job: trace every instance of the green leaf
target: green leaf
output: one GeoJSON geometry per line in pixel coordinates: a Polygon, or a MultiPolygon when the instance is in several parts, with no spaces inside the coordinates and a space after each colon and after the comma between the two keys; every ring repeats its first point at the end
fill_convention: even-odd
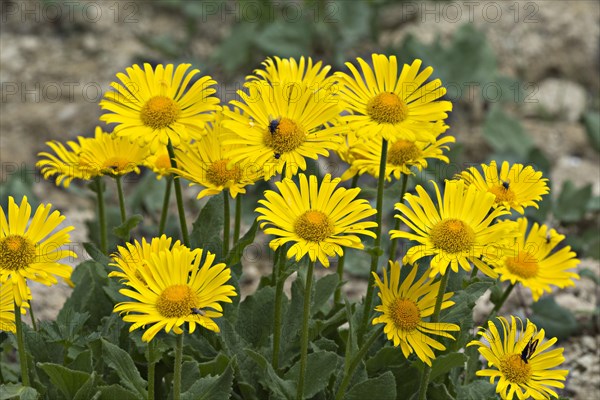
{"type": "Polygon", "coordinates": [[[255,238],[258,226],[258,221],[255,219],[251,227],[246,233],[234,246],[226,257],[225,264],[229,266],[232,266],[240,262],[243,255],[244,249],[249,245],[253,243],[255,238]]]}
{"type": "Polygon", "coordinates": [[[225,371],[218,376],[212,376],[204,377],[198,380],[185,392],[181,394],[181,400],[228,400],[231,396],[233,377],[233,369],[230,363],[225,371]]]}
{"type": "Polygon", "coordinates": [[[195,382],[202,378],[199,369],[197,361],[185,361],[182,365],[181,388],[182,393],[189,390],[193,386],[195,382]]]}
{"type": "Polygon", "coordinates": [[[82,313],[74,312],[71,305],[65,305],[58,316],[56,321],[50,322],[43,322],[39,328],[47,335],[47,340],[51,342],[57,342],[65,344],[68,346],[75,343],[84,343],[84,339],[81,335],[81,332],[86,322],[89,318],[88,312],[82,313]]]}
{"type": "Polygon", "coordinates": [[[218,49],[214,55],[214,62],[224,68],[226,72],[231,73],[243,65],[247,64],[251,61],[254,48],[254,44],[256,33],[260,24],[246,22],[242,22],[232,27],[230,35],[222,41],[218,49]]]}
{"type": "Polygon", "coordinates": [[[599,275],[595,273],[595,272],[588,268],[584,268],[579,271],[579,275],[582,277],[589,279],[595,283],[596,285],[600,285],[600,279],[599,275]]]}
{"type": "Polygon", "coordinates": [[[477,400],[492,399],[496,399],[495,392],[495,386],[484,380],[476,380],[464,386],[458,386],[457,391],[457,398],[463,400],[477,400]]]}
{"type": "Polygon", "coordinates": [[[446,385],[435,382],[431,382],[427,390],[427,400],[454,400],[454,397],[450,394],[446,385]]]}
{"type": "Polygon", "coordinates": [[[97,387],[101,395],[98,400],[113,400],[117,399],[122,400],[137,400],[146,399],[141,397],[135,393],[117,384],[114,384],[109,386],[101,386],[97,387]]]}
{"type": "Polygon", "coordinates": [[[79,353],[76,357],[68,366],[71,369],[91,373],[93,372],[92,359],[92,354],[91,350],[86,350],[79,353]]]}
{"type": "Polygon", "coordinates": [[[223,230],[223,209],[224,207],[222,195],[212,196],[200,212],[198,217],[193,224],[190,236],[191,248],[200,248],[207,250],[216,255],[216,260],[221,260],[222,244],[221,233],[223,230]]]}
{"type": "Polygon", "coordinates": [[[199,364],[199,369],[201,376],[214,375],[218,375],[222,374],[225,369],[229,366],[231,358],[222,353],[218,353],[218,355],[211,360],[207,362],[199,364]]]}
{"type": "Polygon", "coordinates": [[[533,141],[524,131],[519,121],[503,112],[499,105],[494,105],[488,114],[484,123],[483,134],[490,145],[497,151],[502,152],[511,151],[519,155],[521,159],[526,160],[526,158],[533,147],[533,141]]]}
{"type": "Polygon", "coordinates": [[[250,349],[244,349],[245,353],[254,360],[255,363],[259,370],[259,374],[262,378],[260,380],[261,384],[275,395],[287,399],[293,399],[295,396],[296,385],[293,381],[281,379],[274,370],[269,362],[265,359],[263,355],[256,352],[250,349]]]}
{"type": "Polygon", "coordinates": [[[90,260],[79,264],[72,274],[72,279],[75,284],[75,288],[59,313],[58,319],[64,318],[63,314],[70,309],[76,312],[85,313],[89,313],[89,318],[85,324],[93,329],[101,324],[101,319],[105,316],[112,314],[114,303],[105,295],[104,287],[108,285],[108,277],[104,266],[94,261],[90,260]]]}
{"type": "Polygon", "coordinates": [[[221,318],[216,321],[220,329],[225,351],[231,358],[236,357],[237,361],[235,368],[237,385],[242,392],[244,398],[256,398],[256,391],[254,383],[256,382],[255,376],[256,370],[254,360],[243,350],[250,345],[236,332],[230,322],[227,319],[221,318]]]}
{"type": "Polygon", "coordinates": [[[332,274],[326,275],[317,281],[315,285],[315,289],[313,303],[311,308],[313,316],[324,306],[334,293],[336,288],[338,284],[339,278],[336,273],[332,274]]]}
{"type": "Polygon", "coordinates": [[[396,384],[393,373],[389,371],[374,378],[371,378],[355,385],[348,391],[344,397],[345,400],[362,400],[367,399],[390,400],[396,400],[396,384]]]}
{"type": "Polygon", "coordinates": [[[538,329],[543,328],[546,332],[546,337],[556,337],[560,340],[568,339],[577,329],[578,325],[577,320],[569,310],[562,307],[557,304],[553,296],[544,296],[532,305],[533,315],[529,318],[533,323],[537,325],[538,329]]]}
{"type": "Polygon", "coordinates": [[[85,372],[72,370],[62,366],[62,365],[50,363],[38,363],[37,366],[43,370],[50,378],[53,385],[60,390],[63,395],[69,400],[73,399],[80,388],[90,379],[91,375],[85,372]]]}
{"type": "Polygon", "coordinates": [[[0,384],[0,400],[7,400],[17,398],[21,400],[37,400],[39,396],[38,392],[34,388],[22,386],[21,384],[7,383],[9,384],[0,384]]]}
{"type": "Polygon", "coordinates": [[[600,112],[591,111],[584,114],[583,118],[589,140],[596,151],[600,151],[600,112]]]}
{"type": "MultiPolygon", "coordinates": [[[[331,376],[336,370],[336,366],[338,361],[338,357],[335,353],[324,351],[319,351],[314,353],[308,354],[304,388],[303,392],[306,398],[311,398],[326,388],[329,382],[331,376]]],[[[294,381],[299,377],[300,361],[298,361],[284,376],[287,380],[294,381]]]]}
{"type": "Polygon", "coordinates": [[[131,232],[143,219],[142,215],[135,214],[125,220],[121,225],[114,228],[113,227],[113,231],[114,235],[121,239],[125,241],[129,241],[131,237],[131,232]]]}
{"type": "Polygon", "coordinates": [[[451,369],[459,367],[463,367],[466,360],[466,356],[462,353],[450,353],[437,356],[432,363],[432,368],[430,378],[432,381],[439,376],[448,373],[451,369]]]}
{"type": "Polygon", "coordinates": [[[133,391],[141,398],[146,398],[147,394],[146,389],[147,383],[141,376],[134,363],[131,357],[128,353],[117,346],[103,339],[102,340],[102,349],[104,360],[109,367],[116,371],[121,379],[121,383],[127,388],[133,391]]]}
{"type": "Polygon", "coordinates": [[[95,388],[96,382],[96,374],[97,373],[93,372],[83,386],[80,387],[78,391],[77,391],[73,400],[87,400],[94,399],[97,392],[95,388]]]}
{"type": "Polygon", "coordinates": [[[592,196],[592,185],[589,184],[577,189],[571,180],[563,183],[561,191],[555,204],[554,214],[561,222],[571,223],[580,221],[584,216],[587,210],[587,206],[592,196]]]}
{"type": "Polygon", "coordinates": [[[253,294],[247,297],[239,306],[238,320],[236,322],[236,331],[247,341],[252,344],[257,348],[268,343],[268,338],[272,331],[274,308],[275,288],[271,287],[263,287],[253,294]]]}
{"type": "Polygon", "coordinates": [[[83,244],[84,248],[90,257],[95,261],[103,265],[108,265],[110,261],[110,258],[106,255],[92,242],[86,242],[84,243],[83,244]]]}

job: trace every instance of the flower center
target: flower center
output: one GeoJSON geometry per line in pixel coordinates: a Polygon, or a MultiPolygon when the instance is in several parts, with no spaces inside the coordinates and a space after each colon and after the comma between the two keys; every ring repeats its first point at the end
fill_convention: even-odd
{"type": "Polygon", "coordinates": [[[447,219],[438,223],[431,229],[430,236],[434,246],[449,253],[459,253],[470,249],[475,242],[475,234],[472,228],[459,219],[447,219]]]}
{"type": "Polygon", "coordinates": [[[538,273],[539,269],[536,257],[528,252],[524,251],[519,253],[516,257],[510,257],[506,259],[505,264],[508,270],[513,274],[521,277],[525,279],[536,277],[538,273]]]}
{"type": "Polygon", "coordinates": [[[102,166],[104,170],[109,170],[116,173],[126,170],[128,166],[132,164],[130,160],[122,157],[111,157],[103,162],[102,166]]]}
{"type": "Polygon", "coordinates": [[[401,99],[395,94],[391,92],[385,92],[377,95],[370,100],[367,105],[367,114],[376,122],[393,124],[401,122],[408,116],[408,110],[407,106],[402,99],[401,99]]]}
{"type": "Polygon", "coordinates": [[[207,180],[216,186],[225,186],[229,181],[238,182],[241,178],[241,172],[240,168],[236,165],[231,169],[226,168],[229,161],[228,159],[226,159],[213,162],[210,166],[207,171],[207,180]]]}
{"type": "Polygon", "coordinates": [[[397,298],[389,305],[389,313],[392,320],[397,328],[404,331],[410,331],[415,330],[421,320],[420,311],[417,305],[413,300],[397,298]]]}
{"type": "Polygon", "coordinates": [[[404,140],[399,140],[391,145],[387,155],[387,163],[398,166],[402,166],[406,164],[410,161],[415,160],[421,156],[421,150],[417,147],[415,143],[410,141],[404,140]]]}
{"type": "Polygon", "coordinates": [[[297,234],[303,239],[313,242],[320,242],[332,235],[334,231],[334,227],[327,215],[320,211],[314,210],[309,210],[302,214],[296,221],[294,227],[297,234]]]}
{"type": "Polygon", "coordinates": [[[514,192],[510,187],[510,184],[504,183],[505,184],[500,184],[490,187],[488,191],[496,196],[495,203],[509,202],[513,202],[516,200],[516,196],[514,192]]]}
{"type": "Polygon", "coordinates": [[[506,355],[501,359],[499,368],[501,372],[509,382],[516,384],[526,384],[532,376],[532,370],[529,364],[525,363],[521,358],[520,354],[513,354],[509,355],[506,355]]]}
{"type": "Polygon", "coordinates": [[[181,110],[178,104],[170,98],[165,96],[155,96],[147,101],[146,104],[142,107],[140,116],[142,121],[145,125],[155,129],[159,129],[164,128],[177,121],[181,110]]]}
{"type": "Polygon", "coordinates": [[[35,245],[28,239],[19,235],[10,235],[0,240],[0,269],[16,271],[26,268],[35,261],[36,255],[35,245]]]}
{"type": "Polygon", "coordinates": [[[297,148],[305,142],[306,137],[306,133],[303,127],[294,121],[288,118],[283,118],[277,123],[276,121],[272,121],[269,127],[267,127],[264,137],[266,146],[271,147],[275,153],[281,154],[295,150],[297,148]]]}
{"type": "Polygon", "coordinates": [[[154,164],[157,169],[166,169],[171,168],[171,162],[170,158],[168,154],[162,154],[158,156],[157,156],[155,160],[154,164]]]}
{"type": "Polygon", "coordinates": [[[192,308],[196,306],[195,301],[195,297],[190,288],[186,285],[173,285],[166,288],[161,294],[156,303],[156,308],[161,315],[166,318],[174,318],[183,317],[190,314],[192,308]]]}

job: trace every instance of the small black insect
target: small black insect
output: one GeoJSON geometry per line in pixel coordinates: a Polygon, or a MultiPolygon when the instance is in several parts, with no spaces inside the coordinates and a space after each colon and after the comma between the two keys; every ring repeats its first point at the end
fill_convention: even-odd
{"type": "Polygon", "coordinates": [[[273,119],[275,120],[271,120],[269,124],[269,132],[273,135],[275,134],[279,125],[280,121],[279,119],[273,119]]]}
{"type": "Polygon", "coordinates": [[[191,308],[191,314],[196,315],[205,316],[206,314],[207,313],[203,310],[198,308],[193,308],[195,307],[191,308]]]}
{"type": "Polygon", "coordinates": [[[527,364],[529,360],[535,351],[537,347],[539,339],[534,340],[530,339],[530,340],[525,347],[521,353],[521,359],[527,364]]]}
{"type": "Polygon", "coordinates": [[[505,190],[508,190],[510,185],[510,181],[506,180],[508,181],[502,181],[502,185],[505,190]]]}
{"type": "Polygon", "coordinates": [[[274,153],[274,155],[275,159],[279,159],[281,155],[278,153],[274,153]]]}
{"type": "Polygon", "coordinates": [[[551,237],[549,233],[548,233],[545,238],[546,244],[549,244],[551,241],[551,237]]]}

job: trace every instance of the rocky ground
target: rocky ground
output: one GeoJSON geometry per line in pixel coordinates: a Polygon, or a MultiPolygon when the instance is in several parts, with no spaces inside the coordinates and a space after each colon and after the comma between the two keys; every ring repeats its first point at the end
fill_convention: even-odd
{"type": "MultiPolygon", "coordinates": [[[[148,46],[148,39],[168,33],[176,37],[182,30],[178,15],[139,1],[104,2],[80,1],[70,13],[60,2],[2,2],[0,34],[0,80],[2,87],[0,130],[1,183],[9,178],[14,166],[24,166],[31,175],[36,153],[44,149],[46,140],[64,140],[92,133],[100,112],[97,104],[116,72],[144,58],[163,59],[164,55],[148,46]]],[[[446,43],[462,24],[472,21],[487,37],[498,58],[501,73],[536,84],[535,103],[514,109],[533,140],[553,163],[551,177],[555,188],[568,178],[580,186],[591,182],[595,195],[600,194],[600,157],[589,144],[581,118],[584,111],[597,105],[599,87],[600,10],[597,1],[570,1],[568,7],[557,1],[506,2],[487,2],[469,12],[465,2],[405,3],[388,8],[381,18],[380,47],[398,44],[410,33],[429,44],[438,38],[446,43]],[[461,12],[461,18],[447,5],[454,4],[461,12]],[[497,20],[498,10],[503,17],[497,20]]],[[[565,342],[566,367],[571,370],[566,394],[580,400],[600,398],[599,334],[597,327],[565,342]]],[[[94,203],[82,198],[76,198],[46,182],[41,181],[35,184],[35,192],[40,198],[51,202],[68,216],[68,222],[77,227],[72,240],[78,244],[88,240],[83,221],[94,216],[94,203]]],[[[451,131],[465,147],[465,153],[480,162],[489,150],[481,135],[481,120],[472,116],[456,115],[451,131]]],[[[598,303],[598,286],[583,278],[576,287],[559,292],[557,302],[580,315],[589,315],[598,303]]],[[[220,40],[228,34],[229,26],[216,20],[209,20],[200,26],[186,56],[202,59],[211,55],[220,40]]],[[[65,286],[49,288],[33,284],[37,318],[53,319],[71,290],[65,286]]],[[[244,265],[243,295],[253,291],[261,275],[271,270],[263,261],[244,265]]],[[[349,276],[346,287],[349,297],[358,298],[366,291],[366,281],[349,276]]],[[[523,313],[527,308],[516,290],[507,306],[507,312],[523,313]]],[[[598,260],[582,259],[582,265],[600,274],[598,260]]],[[[475,313],[480,316],[490,306],[483,300],[475,313]]],[[[87,256],[79,249],[80,259],[87,256]]]]}

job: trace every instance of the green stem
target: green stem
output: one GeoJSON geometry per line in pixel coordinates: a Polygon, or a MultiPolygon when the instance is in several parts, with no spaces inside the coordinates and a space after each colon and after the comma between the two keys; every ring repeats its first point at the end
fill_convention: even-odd
{"type": "Polygon", "coordinates": [[[473,266],[472,271],[470,276],[470,280],[472,280],[476,277],[478,270],[477,266],[473,266]]]}
{"type": "MultiPolygon", "coordinates": [[[[336,304],[341,302],[341,289],[342,291],[341,285],[343,281],[345,261],[346,256],[346,252],[344,251],[343,255],[339,257],[337,268],[338,282],[338,286],[335,291],[334,296],[334,303],[336,304]]],[[[359,177],[358,174],[353,177],[350,189],[356,188],[359,177]]]]}
{"type": "Polygon", "coordinates": [[[374,330],[357,353],[346,366],[344,374],[343,379],[338,389],[335,399],[340,400],[343,398],[346,389],[353,375],[356,368],[364,357],[367,352],[371,346],[380,335],[382,331],[382,326],[378,327],[380,328],[374,330]]]}
{"type": "Polygon", "coordinates": [[[17,341],[19,358],[20,363],[21,377],[23,386],[30,386],[30,383],[28,371],[28,365],[23,336],[23,326],[21,318],[21,312],[20,307],[18,307],[15,302],[14,309],[17,341]]]}
{"type": "MultiPolygon", "coordinates": [[[[174,184],[177,204],[180,223],[182,238],[184,245],[188,247],[190,246],[189,236],[185,216],[185,209],[184,211],[182,192],[180,181],[176,175],[174,178],[174,184]]],[[[167,148],[171,162],[172,168],[177,169],[177,163],[175,159],[175,155],[173,146],[170,139],[168,143],[167,148]]]]}
{"type": "Polygon", "coordinates": [[[166,222],[170,200],[172,183],[173,178],[169,175],[166,179],[166,184],[161,215],[159,226],[159,236],[161,236],[165,231],[166,222]]]}
{"type": "Polygon", "coordinates": [[[107,231],[105,209],[102,182],[100,176],[95,178],[96,184],[96,188],[98,208],[98,222],[100,230],[100,244],[101,250],[104,254],[108,254],[107,241],[107,231]]]}
{"type": "Polygon", "coordinates": [[[499,301],[494,307],[486,319],[484,323],[488,321],[494,317],[500,310],[503,305],[510,295],[516,284],[512,283],[506,288],[506,289],[504,293],[499,301]]]}
{"type": "Polygon", "coordinates": [[[303,400],[303,393],[307,359],[309,328],[310,305],[311,299],[311,290],[313,277],[314,261],[309,261],[306,279],[306,285],[304,297],[303,317],[303,321],[301,337],[301,350],[300,369],[297,390],[297,400],[303,400]]]}
{"type": "MultiPolygon", "coordinates": [[[[406,192],[409,174],[402,174],[401,189],[399,205],[404,203],[404,196],[406,192]]],[[[391,239],[391,242],[389,252],[389,261],[395,261],[396,251],[397,245],[399,238],[394,238],[396,239],[391,239]]],[[[401,222],[399,218],[394,218],[395,222],[394,229],[399,231],[401,222]]]]}
{"type": "Polygon", "coordinates": [[[118,195],[121,219],[121,223],[125,223],[126,219],[127,219],[125,205],[124,196],[122,187],[121,176],[116,176],[114,177],[116,182],[118,195]]]}
{"type": "Polygon", "coordinates": [[[241,219],[241,215],[242,197],[239,193],[236,197],[235,210],[235,218],[234,229],[233,240],[234,246],[239,240],[240,235],[241,219]]]}
{"type": "Polygon", "coordinates": [[[230,213],[229,196],[226,190],[222,190],[224,208],[223,212],[224,216],[223,225],[224,229],[223,234],[223,257],[226,257],[229,251],[230,224],[230,213]]]}
{"type": "Polygon", "coordinates": [[[183,339],[184,333],[177,335],[177,336],[174,366],[173,389],[173,400],[180,400],[181,384],[182,361],[183,349],[183,339]]]}
{"type": "Polygon", "coordinates": [[[152,340],[148,343],[147,350],[148,372],[148,400],[154,400],[155,394],[154,395],[155,385],[155,362],[153,361],[154,357],[154,352],[155,348],[154,341],[152,340]]]}
{"type": "Polygon", "coordinates": [[[37,325],[33,309],[32,300],[29,300],[29,311],[31,319],[33,329],[37,332],[37,325]]]}
{"type": "Polygon", "coordinates": [[[365,299],[365,305],[363,309],[363,319],[358,331],[358,339],[359,343],[362,343],[362,339],[366,330],[371,312],[374,290],[374,281],[373,272],[377,271],[380,252],[382,225],[383,203],[383,194],[387,156],[388,141],[382,138],[382,146],[379,173],[377,192],[377,208],[376,221],[377,225],[375,229],[376,239],[375,237],[371,261],[371,265],[369,274],[367,292],[365,299]]]}
{"type": "Polygon", "coordinates": [[[276,283],[275,301],[274,330],[273,345],[272,365],[276,372],[278,368],[281,334],[282,307],[283,297],[283,290],[285,281],[284,276],[285,262],[286,260],[284,252],[284,248],[283,246],[279,248],[279,258],[278,267],[274,269],[274,279],[276,283]]]}
{"type": "MultiPolygon", "coordinates": [[[[430,320],[431,323],[435,323],[439,321],[439,316],[448,280],[449,274],[448,272],[441,277],[439,289],[433,313],[430,320]]],[[[419,392],[418,400],[425,400],[430,377],[431,373],[431,367],[426,365],[423,374],[420,385],[419,392]]]]}

